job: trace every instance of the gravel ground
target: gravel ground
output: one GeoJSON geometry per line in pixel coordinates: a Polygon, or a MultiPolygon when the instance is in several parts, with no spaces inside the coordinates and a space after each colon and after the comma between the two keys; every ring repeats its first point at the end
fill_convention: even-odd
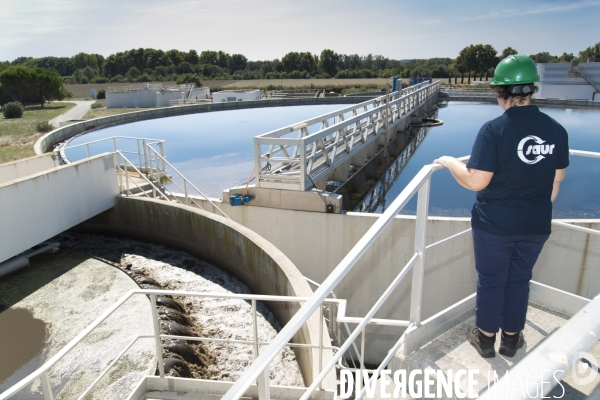
{"type": "MultiPolygon", "coordinates": [[[[60,234],[56,239],[63,248],[81,252],[104,260],[118,266],[133,276],[138,283],[144,278],[146,283],[141,283],[141,287],[151,287],[153,282],[164,289],[200,292],[250,294],[248,287],[232,276],[207,262],[198,259],[184,252],[138,241],[107,236],[78,234],[60,234]]],[[[184,306],[190,319],[189,329],[193,335],[208,337],[238,340],[253,340],[251,302],[232,299],[218,299],[191,297],[175,297],[184,306]]],[[[201,360],[195,364],[188,363],[192,377],[229,381],[235,381],[254,358],[252,345],[207,342],[191,345],[201,360]]],[[[288,386],[304,386],[303,380],[293,351],[287,346],[271,365],[270,376],[272,384],[288,386]]],[[[280,324],[264,304],[257,302],[258,333],[260,342],[270,342],[281,328],[280,324]]],[[[169,341],[163,341],[164,357],[174,356],[167,348],[173,344],[169,341]]],[[[186,372],[178,369],[174,374],[184,376],[186,372]]],[[[163,330],[167,329],[168,321],[163,321],[161,325],[163,330]]]]}

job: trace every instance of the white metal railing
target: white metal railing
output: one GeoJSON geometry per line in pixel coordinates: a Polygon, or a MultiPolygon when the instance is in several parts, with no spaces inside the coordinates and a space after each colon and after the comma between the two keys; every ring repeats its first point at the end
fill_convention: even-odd
{"type": "Polygon", "coordinates": [[[211,204],[220,214],[229,219],[227,215],[210,199],[191,182],[164,157],[164,146],[165,140],[119,136],[114,136],[81,144],[60,148],[60,154],[64,161],[70,162],[64,151],[85,147],[86,157],[91,157],[93,153],[92,147],[101,143],[109,143],[114,154],[120,193],[126,196],[143,196],[171,201],[194,206],[204,209],[194,196],[199,196],[211,204]],[[183,196],[183,203],[177,193],[172,193],[171,189],[178,189],[183,196]],[[122,141],[127,141],[128,143],[122,147],[122,141]]]}
{"type": "Polygon", "coordinates": [[[469,90],[460,91],[454,90],[446,90],[445,92],[451,97],[462,97],[485,98],[496,98],[496,94],[490,90],[481,91],[469,90]]]}
{"type": "Polygon", "coordinates": [[[105,147],[98,148],[102,144],[108,144],[111,152],[121,151],[124,154],[136,155],[137,161],[136,166],[140,169],[144,169],[148,168],[147,162],[147,158],[145,153],[146,145],[157,145],[162,156],[164,152],[163,146],[166,140],[162,140],[147,138],[143,138],[124,136],[113,136],[106,138],[100,139],[72,146],[66,145],[58,149],[61,157],[67,163],[71,162],[66,154],[66,150],[69,150],[81,148],[85,148],[85,154],[88,158],[92,156],[92,148],[95,154],[105,151],[105,147]]]}
{"type": "MultiPolygon", "coordinates": [[[[407,323],[408,327],[373,374],[371,379],[378,379],[380,371],[385,368],[398,349],[412,339],[405,333],[429,323],[422,320],[421,311],[425,257],[428,250],[468,234],[471,230],[469,229],[432,244],[426,245],[430,180],[433,173],[444,168],[442,165],[431,164],[423,167],[379,218],[329,275],[313,295],[284,327],[272,342],[236,382],[224,396],[225,400],[238,400],[254,381],[268,370],[271,362],[278,353],[334,289],[337,285],[352,268],[415,194],[418,194],[415,234],[415,253],[381,296],[343,344],[335,355],[300,399],[307,400],[320,384],[330,370],[357,337],[361,334],[361,346],[364,351],[365,327],[402,279],[412,270],[412,279],[410,309],[410,319],[407,323]]],[[[571,150],[570,155],[600,158],[600,153],[571,150]]],[[[593,232],[598,235],[600,231],[553,221],[568,228],[593,232]]],[[[359,380],[356,399],[361,399],[366,392],[366,386],[361,390],[359,380]]],[[[463,161],[468,160],[469,156],[459,158],[463,161]]]]}
{"type": "MultiPolygon", "coordinates": [[[[96,328],[116,311],[134,295],[149,295],[153,322],[153,333],[135,336],[84,391],[78,398],[83,399],[110,370],[127,351],[138,339],[153,338],[155,342],[159,376],[165,378],[161,339],[169,339],[190,341],[253,345],[255,358],[259,353],[259,346],[265,346],[269,344],[258,340],[257,301],[272,302],[304,302],[309,299],[304,297],[217,293],[206,293],[153,289],[138,289],[129,291],[98,317],[55,355],[39,368],[0,395],[0,400],[8,399],[17,394],[38,378],[42,378],[42,392],[45,399],[53,399],[54,395],[48,376],[49,370],[80,343],[96,328]],[[252,326],[252,340],[169,335],[160,333],[159,322],[156,304],[156,295],[161,296],[175,296],[220,299],[235,299],[244,301],[251,300],[252,326]]],[[[323,310],[319,311],[320,319],[319,344],[288,342],[288,347],[319,349],[319,362],[322,366],[323,350],[338,351],[338,346],[327,346],[323,344],[323,310]]],[[[345,303],[345,300],[329,299],[323,303],[345,303]]]]}
{"type": "MultiPolygon", "coordinates": [[[[407,346],[413,338],[406,333],[425,326],[433,319],[422,320],[421,310],[425,259],[427,251],[467,235],[469,229],[426,246],[430,180],[433,173],[444,168],[440,165],[425,165],[318,288],[311,298],[253,295],[238,295],[155,290],[136,290],[130,292],[111,307],[55,356],[28,377],[0,395],[0,400],[9,398],[40,376],[42,380],[42,390],[51,392],[47,372],[52,366],[129,298],[132,294],[150,294],[153,309],[154,333],[159,361],[159,373],[163,376],[160,347],[160,340],[166,338],[203,341],[232,341],[225,339],[183,337],[159,334],[155,295],[197,296],[237,298],[255,301],[286,301],[305,302],[301,308],[283,328],[270,344],[258,343],[256,333],[252,341],[240,341],[240,343],[254,344],[256,359],[223,397],[228,400],[239,399],[253,382],[258,381],[261,400],[268,398],[268,373],[270,363],[285,346],[319,348],[319,374],[300,399],[305,400],[320,386],[322,381],[360,335],[360,368],[364,369],[364,351],[366,339],[365,327],[369,324],[408,327],[389,351],[386,357],[373,373],[371,379],[377,380],[380,372],[403,345],[407,346]],[[337,285],[352,268],[415,194],[418,194],[414,254],[365,316],[359,318],[345,316],[345,300],[327,298],[334,290],[337,285]],[[338,329],[340,323],[357,324],[356,328],[349,334],[344,342],[335,346],[323,346],[322,336],[318,345],[289,343],[292,338],[319,308],[320,336],[323,330],[324,302],[338,308],[336,313],[329,309],[329,322],[338,329]],[[412,279],[410,309],[410,319],[406,321],[378,319],[373,317],[402,280],[412,269],[412,279]],[[337,350],[336,354],[323,366],[323,350],[337,350]],[[257,350],[259,345],[267,345],[260,355],[257,350]]],[[[555,225],[600,236],[600,231],[573,225],[559,221],[552,221],[555,225]]],[[[570,155],[600,158],[600,153],[571,150],[570,155]]],[[[569,335],[580,343],[588,342],[577,338],[588,333],[579,330],[569,335]]],[[[361,389],[359,381],[355,397],[360,400],[366,392],[366,386],[361,389]]],[[[157,157],[151,167],[164,160],[157,157]]],[[[337,332],[337,338],[343,337],[337,332]]],[[[586,350],[582,345],[578,349],[586,350]]],[[[468,156],[460,159],[468,160],[468,156]]]]}
{"type": "Polygon", "coordinates": [[[390,129],[409,116],[429,99],[436,95],[439,89],[439,82],[431,83],[425,82],[393,93],[289,126],[255,137],[254,142],[255,168],[258,172],[256,186],[304,191],[335,170],[335,168],[377,140],[390,129]]]}

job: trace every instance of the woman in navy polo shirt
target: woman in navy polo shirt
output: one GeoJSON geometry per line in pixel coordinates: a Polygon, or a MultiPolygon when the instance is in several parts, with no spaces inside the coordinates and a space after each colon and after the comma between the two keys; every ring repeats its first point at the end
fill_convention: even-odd
{"type": "Polygon", "coordinates": [[[508,56],[498,64],[491,85],[497,94],[498,104],[505,111],[501,116],[484,124],[477,136],[467,165],[452,157],[444,156],[434,161],[448,168],[457,182],[466,188],[478,192],[472,211],[472,228],[476,269],[478,274],[476,306],[476,325],[468,330],[467,339],[484,358],[495,357],[494,345],[497,331],[502,329],[499,353],[511,358],[525,342],[522,333],[525,323],[532,270],[545,242],[551,234],[552,202],[556,197],[565,174],[565,168],[569,165],[567,132],[561,125],[530,103],[532,94],[538,89],[533,83],[540,80],[534,61],[524,55],[508,56]]]}

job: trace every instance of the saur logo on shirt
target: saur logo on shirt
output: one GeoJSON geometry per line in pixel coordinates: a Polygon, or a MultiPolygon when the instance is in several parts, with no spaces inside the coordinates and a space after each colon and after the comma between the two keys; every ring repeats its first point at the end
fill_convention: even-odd
{"type": "Polygon", "coordinates": [[[555,147],[554,143],[553,145],[545,144],[544,145],[545,141],[534,135],[529,135],[521,140],[519,143],[517,152],[520,159],[524,162],[528,164],[535,164],[545,158],[544,155],[547,154],[552,154],[555,147]],[[529,145],[524,152],[525,146],[528,141],[534,141],[535,144],[529,144],[529,145]],[[530,155],[536,155],[536,157],[532,159],[527,158],[530,155]]]}

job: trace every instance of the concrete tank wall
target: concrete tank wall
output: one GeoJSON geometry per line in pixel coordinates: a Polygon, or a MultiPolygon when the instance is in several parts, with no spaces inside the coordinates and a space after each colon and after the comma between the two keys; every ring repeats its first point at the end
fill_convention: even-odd
{"type": "Polygon", "coordinates": [[[117,179],[113,155],[105,153],[94,157],[15,180],[0,185],[0,207],[2,211],[2,240],[0,240],[0,263],[114,206],[114,199],[118,191],[117,179]]]}
{"type": "MultiPolygon", "coordinates": [[[[286,210],[247,206],[231,207],[227,204],[219,204],[223,211],[236,221],[261,235],[288,256],[303,275],[317,282],[322,282],[373,224],[380,215],[359,213],[335,214],[286,210]]],[[[348,300],[347,316],[363,317],[414,253],[415,218],[411,216],[398,216],[335,289],[336,296],[348,300]]],[[[543,250],[533,272],[533,280],[591,299],[600,292],[600,237],[560,227],[553,227],[553,232],[543,250]]],[[[422,315],[427,318],[475,292],[477,277],[474,266],[472,238],[469,234],[450,243],[430,250],[426,254],[422,315]]],[[[367,331],[367,362],[379,362],[403,332],[400,328],[370,327],[367,331]]],[[[409,319],[409,314],[412,274],[409,274],[377,314],[377,318],[409,319]]],[[[470,228],[470,218],[429,217],[427,245],[470,228]]],[[[574,224],[600,230],[600,220],[573,220],[574,224]]]]}
{"type": "MultiPolygon", "coordinates": [[[[79,231],[126,236],[179,249],[212,263],[238,278],[250,288],[253,293],[269,295],[278,295],[311,297],[312,291],[292,262],[277,248],[254,232],[228,219],[192,207],[145,198],[117,197],[114,208],[91,219],[75,228],[79,231]]],[[[310,385],[318,369],[318,352],[314,350],[295,348],[297,357],[305,382],[310,385]]],[[[319,323],[318,314],[314,314],[294,339],[295,342],[318,344],[319,323]]],[[[278,303],[267,303],[271,310],[282,324],[286,324],[301,306],[297,303],[278,303]]],[[[335,378],[332,374],[326,383],[326,388],[335,388],[335,378]]],[[[330,346],[328,333],[324,329],[324,345],[330,346]]],[[[331,355],[328,350],[324,355],[324,364],[330,359],[331,355]]]]}
{"type": "Polygon", "coordinates": [[[141,107],[143,108],[156,107],[156,96],[157,90],[152,88],[137,88],[125,91],[106,91],[106,100],[107,108],[120,108],[124,107],[133,108],[141,107]]]}
{"type": "Polygon", "coordinates": [[[184,97],[184,92],[180,91],[171,90],[164,90],[156,93],[156,107],[168,107],[171,105],[170,102],[172,100],[182,100],[184,97]]]}
{"type": "Polygon", "coordinates": [[[355,104],[365,100],[360,98],[340,97],[329,97],[327,98],[311,98],[289,99],[265,100],[250,102],[237,102],[210,104],[198,104],[159,108],[127,113],[94,119],[59,128],[39,138],[34,145],[34,151],[38,154],[42,154],[50,150],[54,145],[81,133],[106,127],[159,118],[208,112],[254,108],[277,107],[309,105],[334,104],[355,104]]]}
{"type": "Polygon", "coordinates": [[[54,154],[44,154],[44,155],[27,158],[13,162],[0,165],[0,184],[48,170],[59,166],[59,162],[57,156],[54,154]]]}

